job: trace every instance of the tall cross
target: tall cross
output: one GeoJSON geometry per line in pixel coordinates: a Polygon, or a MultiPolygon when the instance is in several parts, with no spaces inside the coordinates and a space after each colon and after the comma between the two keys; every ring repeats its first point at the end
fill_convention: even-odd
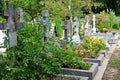
{"type": "Polygon", "coordinates": [[[16,32],[17,28],[19,28],[23,27],[24,23],[23,17],[22,18],[21,16],[23,16],[23,13],[22,10],[17,10],[16,12],[13,8],[13,5],[9,3],[8,3],[7,7],[8,9],[4,11],[4,15],[7,19],[7,23],[0,23],[0,30],[7,30],[8,32],[9,48],[10,47],[12,47],[17,45],[17,33],[16,32]],[[20,21],[18,22],[14,22],[14,18],[17,16],[20,16],[20,17],[20,21]]]}
{"type": "Polygon", "coordinates": [[[44,34],[43,32],[44,36],[44,41],[47,41],[48,35],[48,26],[49,22],[48,18],[50,15],[48,11],[49,10],[46,10],[42,12],[42,17],[40,21],[41,25],[44,26],[44,34]]]}
{"type": "Polygon", "coordinates": [[[95,25],[96,17],[97,16],[93,15],[93,33],[96,33],[96,29],[95,25]]]}
{"type": "Polygon", "coordinates": [[[72,40],[72,22],[69,20],[65,20],[64,22],[63,20],[62,26],[64,34],[64,40],[72,40]]]}

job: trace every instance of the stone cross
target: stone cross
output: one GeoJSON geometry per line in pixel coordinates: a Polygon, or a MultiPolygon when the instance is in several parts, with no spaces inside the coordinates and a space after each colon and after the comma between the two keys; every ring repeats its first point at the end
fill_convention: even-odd
{"type": "Polygon", "coordinates": [[[93,29],[92,29],[94,34],[95,32],[96,34],[96,26],[95,28],[96,17],[97,16],[93,15],[93,29]]]}
{"type": "Polygon", "coordinates": [[[66,21],[63,21],[62,25],[63,31],[64,33],[63,32],[64,36],[64,40],[71,40],[72,38],[72,22],[69,20],[64,20],[66,21]]]}
{"type": "Polygon", "coordinates": [[[79,22],[77,17],[78,16],[74,17],[74,23],[73,21],[74,29],[74,34],[77,34],[78,36],[79,32],[78,29],[79,31],[79,22]]]}
{"type": "Polygon", "coordinates": [[[49,26],[48,28],[49,23],[48,25],[49,21],[48,18],[50,15],[48,11],[49,10],[46,10],[42,12],[42,17],[40,21],[41,25],[45,26],[44,27],[44,34],[43,32],[44,36],[44,42],[45,40],[46,42],[49,35],[48,30],[49,26]]]}
{"type": "Polygon", "coordinates": [[[24,23],[23,24],[24,20],[23,22],[23,16],[22,18],[23,14],[22,10],[17,10],[16,12],[13,8],[13,5],[9,3],[8,3],[7,7],[8,9],[4,11],[4,15],[7,19],[7,23],[0,23],[0,30],[7,30],[8,32],[9,48],[10,47],[12,47],[17,45],[17,33],[16,32],[17,28],[19,28],[23,27],[24,23]],[[19,16],[20,14],[20,22],[15,22],[14,18],[17,16],[19,16]]]}
{"type": "Polygon", "coordinates": [[[76,44],[76,43],[80,43],[79,28],[79,22],[77,16],[74,18],[73,26],[74,24],[74,34],[72,38],[72,42],[76,44]]]}
{"type": "Polygon", "coordinates": [[[64,34],[63,32],[64,36],[64,40],[68,40],[68,34],[67,36],[68,30],[68,22],[69,24],[68,20],[65,20],[64,22],[63,20],[62,27],[64,31],[63,30],[64,34]]]}
{"type": "Polygon", "coordinates": [[[88,15],[86,16],[85,17],[85,23],[86,21],[85,28],[85,36],[91,36],[92,31],[92,27],[89,22],[90,22],[89,17],[89,15],[88,15]]]}

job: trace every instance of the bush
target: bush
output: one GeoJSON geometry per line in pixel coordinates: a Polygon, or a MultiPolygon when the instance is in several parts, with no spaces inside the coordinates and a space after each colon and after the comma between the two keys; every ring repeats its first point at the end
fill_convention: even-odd
{"type": "Polygon", "coordinates": [[[59,73],[60,73],[61,69],[64,66],[62,65],[66,65],[70,68],[77,68],[76,65],[80,67],[82,69],[86,69],[90,68],[90,64],[87,63],[82,60],[81,57],[77,57],[72,53],[73,51],[71,48],[67,49],[61,48],[57,43],[57,41],[55,44],[55,40],[53,43],[53,41],[43,42],[42,38],[43,32],[42,34],[43,30],[42,32],[43,28],[37,25],[31,26],[33,25],[26,24],[25,27],[19,30],[18,31],[18,45],[14,47],[10,48],[7,49],[6,54],[7,52],[7,57],[3,58],[0,58],[3,60],[0,63],[2,65],[0,71],[1,69],[0,78],[3,80],[45,80],[51,76],[53,76],[59,73]],[[69,65],[68,63],[69,61],[69,65]]]}
{"type": "Polygon", "coordinates": [[[99,30],[103,30],[103,28],[107,28],[105,29],[110,30],[115,29],[112,27],[116,25],[115,24],[119,23],[116,21],[116,16],[114,12],[112,11],[108,11],[106,12],[105,11],[101,12],[101,13],[97,15],[97,22],[98,28],[99,30]]]}
{"type": "Polygon", "coordinates": [[[105,42],[97,37],[90,37],[86,36],[83,43],[81,44],[84,49],[88,51],[90,51],[90,55],[92,58],[92,55],[98,55],[98,52],[101,50],[106,48],[105,42]]]}
{"type": "MultiPolygon", "coordinates": [[[[7,57],[3,59],[7,60],[6,61],[6,64],[2,63],[1,62],[2,72],[1,71],[0,76],[2,79],[9,80],[28,80],[43,79],[45,75],[46,76],[53,75],[59,73],[59,72],[61,68],[60,63],[56,62],[59,61],[55,58],[48,57],[46,53],[50,50],[46,48],[46,45],[48,43],[44,43],[42,40],[42,31],[41,27],[37,25],[33,26],[26,24],[25,27],[19,30],[18,31],[18,45],[14,47],[7,49],[6,54],[7,52],[7,57]]],[[[52,47],[48,44],[47,46],[50,47],[52,47]]]]}

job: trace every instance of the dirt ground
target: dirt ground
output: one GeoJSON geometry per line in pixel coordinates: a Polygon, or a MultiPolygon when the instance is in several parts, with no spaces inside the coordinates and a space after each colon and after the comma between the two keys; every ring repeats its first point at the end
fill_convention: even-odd
{"type": "Polygon", "coordinates": [[[107,67],[107,68],[102,79],[103,80],[120,80],[120,44],[118,44],[115,51],[112,55],[107,67]]]}

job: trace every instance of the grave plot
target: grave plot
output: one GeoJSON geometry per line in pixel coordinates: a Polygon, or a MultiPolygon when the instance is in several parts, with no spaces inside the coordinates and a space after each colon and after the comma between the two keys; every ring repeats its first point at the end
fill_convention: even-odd
{"type": "Polygon", "coordinates": [[[93,80],[93,79],[95,76],[98,70],[98,64],[96,63],[92,63],[92,65],[90,69],[89,70],[75,69],[66,68],[62,68],[61,74],[64,75],[69,75],[82,76],[90,78],[87,80],[93,80]]]}
{"type": "Polygon", "coordinates": [[[83,58],[83,60],[87,61],[94,62],[98,63],[100,66],[103,61],[104,59],[104,54],[100,54],[99,51],[107,48],[106,47],[106,46],[104,42],[97,37],[92,38],[94,37],[90,37],[86,36],[83,42],[82,44],[81,42],[81,45],[83,48],[84,49],[87,51],[81,51],[81,54],[84,55],[83,58]]]}

